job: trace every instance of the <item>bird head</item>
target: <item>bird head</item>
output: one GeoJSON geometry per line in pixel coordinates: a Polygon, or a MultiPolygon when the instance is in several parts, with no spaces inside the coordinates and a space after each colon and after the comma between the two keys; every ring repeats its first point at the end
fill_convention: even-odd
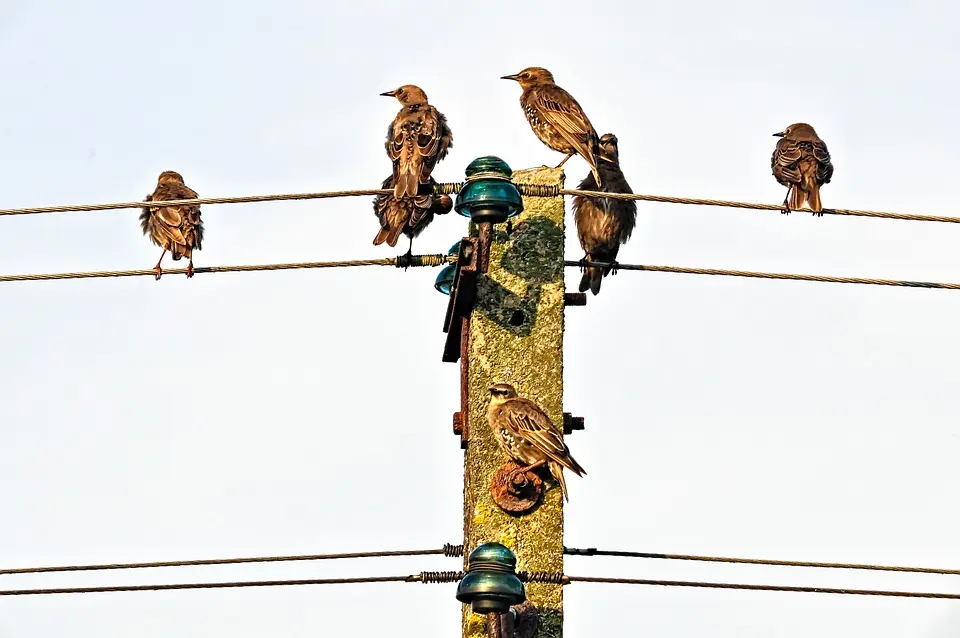
{"type": "Polygon", "coordinates": [[[422,105],[428,103],[427,97],[424,91],[415,85],[404,85],[393,91],[384,92],[379,95],[383,96],[394,97],[404,106],[413,105],[422,105]]]}
{"type": "Polygon", "coordinates": [[[181,175],[175,171],[168,171],[170,170],[162,172],[159,176],[158,183],[175,183],[182,184],[184,183],[183,179],[181,175]]]}
{"type": "Polygon", "coordinates": [[[610,162],[617,164],[619,163],[618,146],[618,138],[611,132],[600,137],[599,149],[601,158],[610,162]]]}
{"type": "Polygon", "coordinates": [[[554,78],[551,72],[544,68],[540,67],[529,67],[516,74],[504,76],[501,79],[513,80],[519,83],[524,90],[528,88],[541,85],[554,84],[554,78]]]}
{"type": "Polygon", "coordinates": [[[790,125],[782,132],[773,134],[773,136],[782,137],[794,141],[818,141],[820,139],[812,126],[806,123],[795,123],[790,125]]]}
{"type": "Polygon", "coordinates": [[[489,390],[491,397],[491,402],[497,404],[516,397],[518,396],[516,390],[512,385],[505,383],[498,383],[490,386],[489,390]]]}

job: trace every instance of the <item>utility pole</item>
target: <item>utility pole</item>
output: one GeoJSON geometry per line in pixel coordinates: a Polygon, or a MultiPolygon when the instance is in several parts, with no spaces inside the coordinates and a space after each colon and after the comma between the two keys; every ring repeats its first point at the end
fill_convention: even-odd
{"type": "MultiPolygon", "coordinates": [[[[461,447],[465,448],[464,483],[464,534],[465,556],[483,543],[501,543],[517,556],[517,571],[563,573],[563,504],[561,492],[546,472],[521,474],[500,449],[486,421],[492,383],[506,383],[541,406],[559,430],[575,420],[563,414],[563,340],[565,304],[584,305],[579,295],[564,295],[564,199],[558,195],[564,180],[563,170],[544,167],[516,171],[511,180],[526,192],[540,191],[548,196],[522,198],[522,212],[508,221],[504,179],[510,179],[510,168],[496,157],[476,159],[467,170],[468,179],[457,200],[458,213],[472,216],[470,237],[462,240],[445,330],[449,333],[444,361],[461,361],[461,411],[454,416],[454,431],[461,436],[461,447]],[[485,190],[484,179],[497,194],[488,196],[485,190]],[[495,223],[479,222],[484,216],[493,217],[495,223]],[[500,205],[500,217],[492,211],[500,205]]],[[[562,637],[563,597],[561,584],[535,582],[526,584],[526,599],[536,610],[537,636],[556,638],[562,637]]],[[[487,634],[487,618],[463,606],[463,638],[481,638],[487,634]]]]}

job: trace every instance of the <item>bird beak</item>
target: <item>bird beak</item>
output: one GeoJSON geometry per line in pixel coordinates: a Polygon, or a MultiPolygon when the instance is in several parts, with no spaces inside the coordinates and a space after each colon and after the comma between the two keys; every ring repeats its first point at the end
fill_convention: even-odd
{"type": "Polygon", "coordinates": [[[503,76],[499,79],[512,80],[517,81],[518,79],[518,75],[516,74],[512,74],[514,75],[509,75],[503,76]]]}
{"type": "Polygon", "coordinates": [[[783,137],[784,135],[784,133],[782,132],[776,132],[778,133],[774,133],[773,136],[778,137],[783,137]]]}
{"type": "Polygon", "coordinates": [[[379,94],[382,96],[391,97],[395,97],[396,95],[396,90],[392,91],[390,91],[379,94]]]}

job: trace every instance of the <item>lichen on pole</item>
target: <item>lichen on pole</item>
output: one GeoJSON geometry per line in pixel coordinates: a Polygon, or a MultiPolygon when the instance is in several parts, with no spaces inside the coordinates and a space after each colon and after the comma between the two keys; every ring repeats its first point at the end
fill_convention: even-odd
{"type": "MultiPolygon", "coordinates": [[[[524,197],[522,212],[508,223],[497,223],[492,226],[486,272],[477,279],[476,299],[469,322],[468,416],[470,424],[465,454],[464,513],[465,556],[482,543],[499,542],[512,550],[518,558],[517,570],[561,573],[563,569],[563,515],[561,489],[544,474],[546,491],[538,507],[519,516],[505,512],[494,501],[490,491],[491,480],[507,459],[486,423],[491,384],[510,383],[520,395],[536,402],[559,429],[563,424],[563,376],[564,285],[563,272],[564,225],[564,200],[560,197],[524,197]]],[[[531,583],[526,587],[527,598],[539,611],[538,637],[562,637],[562,584],[531,583]]],[[[544,167],[516,171],[512,176],[513,182],[563,186],[564,171],[544,167]]],[[[486,618],[463,607],[463,638],[484,638],[486,618]]],[[[479,236],[479,228],[471,223],[471,236],[479,236]]]]}

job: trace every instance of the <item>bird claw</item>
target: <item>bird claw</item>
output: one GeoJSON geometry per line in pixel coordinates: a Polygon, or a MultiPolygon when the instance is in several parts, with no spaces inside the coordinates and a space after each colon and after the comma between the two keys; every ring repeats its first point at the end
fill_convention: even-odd
{"type": "Polygon", "coordinates": [[[159,281],[161,278],[162,274],[162,270],[160,266],[159,265],[153,268],[153,270],[155,274],[155,280],[159,281]]]}
{"type": "Polygon", "coordinates": [[[785,215],[789,215],[791,212],[791,210],[786,202],[783,205],[783,207],[780,212],[785,215]]]}
{"type": "Polygon", "coordinates": [[[610,274],[615,276],[618,272],[619,268],[619,262],[615,260],[611,260],[610,264],[610,274]]]}
{"type": "Polygon", "coordinates": [[[586,256],[579,261],[579,266],[581,274],[582,273],[586,272],[589,263],[586,258],[586,256]]]}
{"type": "Polygon", "coordinates": [[[189,262],[186,269],[186,274],[187,278],[192,278],[194,274],[194,268],[192,262],[189,262]]]}

